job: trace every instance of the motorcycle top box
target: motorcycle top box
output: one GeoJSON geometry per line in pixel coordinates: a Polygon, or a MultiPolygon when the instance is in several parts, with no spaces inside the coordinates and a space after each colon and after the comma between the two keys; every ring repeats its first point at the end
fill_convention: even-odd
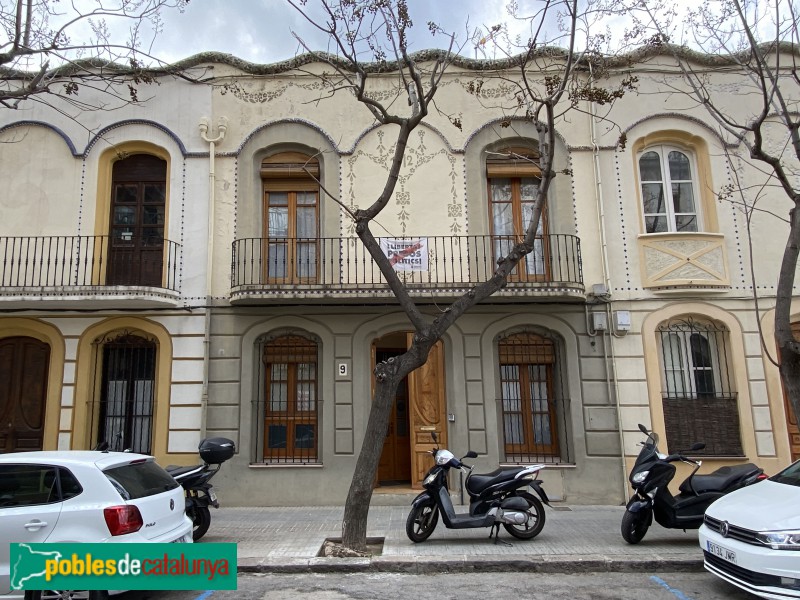
{"type": "Polygon", "coordinates": [[[198,448],[200,456],[207,464],[220,464],[230,459],[235,454],[235,443],[230,439],[219,437],[205,439],[201,442],[198,448]]]}

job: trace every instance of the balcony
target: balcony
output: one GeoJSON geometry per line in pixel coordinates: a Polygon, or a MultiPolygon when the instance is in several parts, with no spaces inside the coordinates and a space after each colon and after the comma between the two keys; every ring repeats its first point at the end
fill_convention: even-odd
{"type": "Polygon", "coordinates": [[[159,238],[138,239],[131,237],[110,241],[109,236],[43,236],[39,237],[0,237],[0,307],[33,308],[31,302],[36,300],[36,308],[46,306],[64,308],[141,307],[174,306],[178,299],[177,280],[178,255],[180,247],[177,243],[159,238]]]}
{"type": "MultiPolygon", "coordinates": [[[[385,301],[394,297],[380,271],[358,238],[248,238],[234,241],[232,251],[232,283],[231,302],[237,304],[257,303],[266,299],[299,299],[321,301],[385,301]]],[[[497,257],[506,253],[516,242],[515,238],[492,236],[429,236],[379,239],[400,277],[414,297],[422,301],[458,297],[493,274],[497,257]]],[[[494,297],[507,300],[524,298],[529,301],[539,299],[583,300],[584,294],[579,238],[573,235],[553,234],[538,239],[534,250],[518,266],[509,278],[508,284],[494,297]]]]}

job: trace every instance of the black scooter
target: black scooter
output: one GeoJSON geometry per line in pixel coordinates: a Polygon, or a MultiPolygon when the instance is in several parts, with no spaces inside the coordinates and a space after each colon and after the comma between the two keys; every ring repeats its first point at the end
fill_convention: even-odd
{"type": "Polygon", "coordinates": [[[221,464],[233,456],[235,452],[235,444],[232,440],[225,438],[207,438],[200,443],[198,451],[205,464],[185,467],[171,465],[166,467],[167,472],[184,488],[186,503],[185,512],[192,520],[194,525],[193,532],[193,541],[197,541],[204,536],[210,525],[211,518],[209,507],[219,508],[216,493],[209,481],[221,469],[221,464]],[[214,470],[210,465],[217,465],[214,470]]]}
{"type": "MultiPolygon", "coordinates": [[[[702,524],[705,511],[713,502],[727,493],[767,478],[762,469],[751,463],[722,467],[709,474],[695,475],[703,462],[691,459],[680,452],[668,455],[660,453],[658,449],[659,435],[649,431],[640,423],[639,430],[648,437],[640,444],[642,448],[628,478],[635,492],[628,503],[621,524],[621,535],[629,544],[636,544],[642,540],[655,517],[656,522],[666,528],[677,529],[698,529],[702,524]],[[673,497],[667,487],[677,471],[673,463],[678,461],[693,465],[692,473],[680,484],[679,494],[673,497]]],[[[698,451],[705,448],[705,443],[695,443],[687,452],[698,451]]]]}
{"type": "MultiPolygon", "coordinates": [[[[457,529],[491,527],[490,538],[494,535],[495,543],[509,544],[499,540],[499,528],[501,524],[515,538],[526,540],[531,539],[540,533],[545,523],[545,515],[542,502],[549,505],[549,500],[536,476],[545,465],[537,465],[507,469],[498,469],[488,474],[472,474],[473,466],[465,465],[448,450],[439,448],[436,434],[432,433],[433,441],[437,446],[428,452],[433,456],[435,464],[428,472],[423,482],[424,491],[414,499],[406,523],[406,533],[410,540],[416,543],[423,542],[431,535],[437,524],[440,512],[446,528],[457,529]],[[469,514],[456,514],[450,496],[447,479],[451,467],[468,473],[465,483],[465,487],[470,497],[469,514]],[[537,493],[541,500],[523,489],[529,486],[537,493]]],[[[470,450],[463,458],[476,458],[479,454],[470,450]]]]}

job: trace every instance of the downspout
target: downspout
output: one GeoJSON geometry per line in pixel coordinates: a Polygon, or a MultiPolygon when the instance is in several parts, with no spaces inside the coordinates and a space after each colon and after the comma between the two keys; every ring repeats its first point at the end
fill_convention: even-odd
{"type": "Polygon", "coordinates": [[[209,380],[211,324],[212,285],[212,276],[214,237],[215,194],[215,143],[223,141],[227,128],[227,121],[226,117],[220,117],[218,125],[218,135],[212,139],[207,136],[209,128],[208,118],[203,117],[199,124],[199,131],[202,139],[209,144],[209,186],[207,232],[207,237],[206,290],[204,315],[203,368],[202,387],[200,437],[202,441],[206,436],[209,380]]]}
{"type": "MultiPolygon", "coordinates": [[[[617,368],[613,337],[614,326],[612,319],[613,315],[610,306],[611,299],[607,299],[606,311],[609,333],[608,338],[603,333],[603,344],[604,362],[606,366],[606,375],[607,393],[614,396],[617,418],[622,476],[623,494],[626,504],[629,499],[629,490],[627,482],[627,467],[625,459],[625,449],[618,381],[616,376],[617,368]],[[609,346],[611,351],[611,373],[608,368],[608,350],[609,346]]],[[[609,293],[611,289],[608,268],[608,247],[606,232],[603,191],[599,149],[596,131],[595,103],[590,100],[588,113],[590,120],[590,126],[593,160],[598,226],[601,244],[601,261],[603,282],[609,293]]],[[[590,76],[593,80],[592,62],[588,61],[590,76]]]]}

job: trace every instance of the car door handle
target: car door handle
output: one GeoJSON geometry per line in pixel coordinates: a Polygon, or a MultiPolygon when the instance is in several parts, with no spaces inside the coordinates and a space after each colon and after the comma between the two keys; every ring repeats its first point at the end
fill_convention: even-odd
{"type": "Polygon", "coordinates": [[[31,530],[36,530],[48,526],[47,522],[35,520],[24,525],[25,528],[31,530]]]}

